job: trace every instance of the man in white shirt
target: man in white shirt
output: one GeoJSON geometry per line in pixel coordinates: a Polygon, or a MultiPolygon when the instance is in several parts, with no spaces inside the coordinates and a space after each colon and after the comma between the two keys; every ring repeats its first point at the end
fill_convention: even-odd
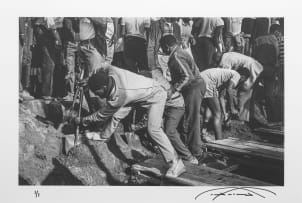
{"type": "MultiPolygon", "coordinates": [[[[263,69],[262,65],[259,62],[252,58],[248,56],[235,52],[226,52],[228,53],[224,53],[220,59],[219,67],[226,69],[230,69],[235,70],[242,67],[248,69],[250,72],[250,77],[246,80],[242,86],[242,88],[238,90],[237,94],[238,98],[239,118],[239,120],[248,122],[250,119],[250,111],[251,105],[253,105],[251,100],[253,91],[253,86],[263,69]]],[[[224,108],[223,110],[226,115],[226,111],[224,108]]],[[[222,104],[223,109],[225,105],[222,104]]]]}
{"type": "Polygon", "coordinates": [[[140,17],[140,18],[121,18],[122,35],[124,36],[124,52],[126,67],[126,69],[136,73],[142,70],[148,70],[147,51],[147,44],[150,26],[151,22],[150,18],[145,18],[140,17]]]}
{"type": "Polygon", "coordinates": [[[221,37],[222,31],[224,24],[223,20],[220,18],[196,18],[198,19],[194,19],[194,21],[192,29],[192,33],[196,41],[196,44],[192,50],[195,61],[200,71],[213,67],[214,59],[215,52],[222,53],[222,44],[220,39],[221,37]]]}
{"type": "Polygon", "coordinates": [[[237,108],[236,110],[234,103],[234,98],[233,89],[238,88],[250,77],[250,73],[247,69],[241,68],[237,69],[237,71],[225,69],[217,68],[210,68],[200,73],[201,78],[203,79],[206,85],[206,90],[204,96],[203,96],[205,100],[207,105],[210,109],[213,115],[214,127],[215,135],[216,139],[223,139],[222,133],[221,120],[221,110],[220,106],[219,97],[220,92],[226,88],[228,101],[231,111],[234,116],[238,114],[237,108]]]}
{"type": "Polygon", "coordinates": [[[164,132],[161,126],[164,109],[167,97],[167,93],[164,89],[161,84],[152,79],[109,65],[109,67],[98,71],[90,77],[88,83],[89,89],[102,99],[106,99],[106,106],[105,106],[94,113],[81,119],[76,119],[76,123],[82,123],[84,126],[94,122],[101,123],[108,122],[103,133],[99,135],[100,140],[104,140],[109,139],[116,129],[120,120],[126,117],[134,106],[136,104],[148,109],[148,122],[147,126],[148,132],[153,140],[156,142],[160,149],[165,160],[170,166],[166,174],[168,176],[176,177],[185,171],[185,167],[182,161],[178,156],[167,136],[164,132]]]}
{"type": "Polygon", "coordinates": [[[239,17],[233,18],[235,17],[231,17],[229,18],[224,18],[223,17],[225,26],[224,33],[224,43],[226,51],[226,52],[235,51],[241,53],[243,53],[244,49],[244,39],[242,33],[241,35],[242,19],[244,18],[237,18],[239,17]]]}

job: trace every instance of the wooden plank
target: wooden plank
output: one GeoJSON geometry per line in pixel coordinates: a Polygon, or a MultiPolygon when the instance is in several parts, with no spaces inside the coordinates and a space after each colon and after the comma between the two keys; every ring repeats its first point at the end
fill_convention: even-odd
{"type": "Polygon", "coordinates": [[[210,143],[206,143],[207,148],[213,148],[232,153],[240,154],[244,154],[249,156],[262,158],[267,159],[271,159],[281,161],[283,161],[284,148],[278,147],[269,146],[259,143],[244,141],[240,141],[239,139],[235,139],[231,138],[233,139],[227,139],[214,141],[210,143]]]}
{"type": "Polygon", "coordinates": [[[235,147],[243,149],[248,149],[254,151],[254,150],[259,151],[265,153],[269,153],[274,152],[279,153],[283,153],[284,151],[283,147],[279,145],[267,145],[266,143],[262,143],[254,141],[241,140],[237,138],[233,138],[229,137],[229,138],[221,140],[214,141],[210,142],[216,144],[221,144],[235,147]]]}
{"type": "MultiPolygon", "coordinates": [[[[201,185],[212,185],[219,186],[226,185],[233,186],[231,185],[244,186],[268,186],[272,185],[272,184],[257,180],[241,176],[227,172],[218,170],[204,166],[199,166],[195,165],[185,162],[186,168],[186,172],[177,179],[188,180],[188,182],[193,181],[198,183],[201,185]]],[[[161,159],[150,159],[142,163],[139,164],[146,167],[153,167],[158,169],[162,173],[160,174],[165,174],[167,170],[167,164],[161,159]]],[[[168,181],[170,180],[165,180],[168,181]]]]}
{"type": "Polygon", "coordinates": [[[236,140],[240,140],[241,142],[245,142],[257,144],[268,146],[279,148],[283,148],[283,146],[279,144],[275,144],[267,142],[259,142],[251,140],[242,140],[239,138],[232,137],[228,137],[227,139],[236,140]]]}
{"type": "Polygon", "coordinates": [[[236,164],[232,165],[227,168],[223,169],[224,170],[222,171],[231,172],[238,169],[239,168],[239,164],[236,164]]]}
{"type": "Polygon", "coordinates": [[[262,134],[265,133],[263,134],[268,134],[278,136],[284,136],[284,132],[285,131],[276,129],[264,128],[257,128],[253,130],[255,131],[254,132],[262,134]]]}
{"type": "Polygon", "coordinates": [[[139,164],[135,164],[131,166],[133,171],[137,171],[141,174],[139,174],[140,175],[151,178],[152,182],[155,182],[156,179],[158,180],[158,179],[162,180],[159,182],[170,182],[177,185],[194,186],[204,186],[209,185],[194,180],[188,179],[181,177],[171,178],[173,177],[167,177],[165,176],[165,172],[162,172],[158,169],[154,167],[147,167],[139,164]],[[144,173],[142,174],[140,173],[144,173]],[[149,177],[148,175],[149,173],[149,177]],[[151,177],[150,175],[151,173],[151,177]],[[155,180],[153,180],[154,178],[155,180]]]}

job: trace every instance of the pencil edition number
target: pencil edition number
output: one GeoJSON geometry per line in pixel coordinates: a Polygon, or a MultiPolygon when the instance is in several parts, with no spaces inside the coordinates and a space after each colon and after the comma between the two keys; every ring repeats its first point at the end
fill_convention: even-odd
{"type": "Polygon", "coordinates": [[[35,190],[34,193],[35,198],[41,197],[40,196],[40,194],[38,190],[35,190]]]}

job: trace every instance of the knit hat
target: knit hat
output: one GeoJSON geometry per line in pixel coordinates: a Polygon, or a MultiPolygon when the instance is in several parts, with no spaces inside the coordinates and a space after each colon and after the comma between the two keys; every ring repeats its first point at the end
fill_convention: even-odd
{"type": "Polygon", "coordinates": [[[98,72],[94,74],[89,78],[88,83],[89,88],[94,92],[95,91],[106,85],[108,86],[109,80],[109,76],[103,71],[98,71],[98,72]]]}

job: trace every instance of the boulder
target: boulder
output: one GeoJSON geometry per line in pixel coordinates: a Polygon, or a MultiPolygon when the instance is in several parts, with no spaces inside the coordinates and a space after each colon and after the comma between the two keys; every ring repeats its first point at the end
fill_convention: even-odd
{"type": "MultiPolygon", "coordinates": [[[[140,137],[134,133],[125,133],[121,123],[108,143],[83,139],[83,143],[78,146],[71,149],[67,155],[63,153],[65,133],[60,128],[56,129],[53,122],[49,122],[49,103],[42,100],[33,100],[19,104],[19,184],[22,185],[113,185],[123,185],[127,184],[129,177],[127,170],[133,164],[154,156],[156,155],[142,145],[140,137]]],[[[66,108],[62,107],[64,112],[66,108]]],[[[60,104],[54,105],[59,106],[60,104]]]]}
{"type": "Polygon", "coordinates": [[[62,134],[56,130],[53,126],[43,123],[36,119],[36,115],[30,109],[25,106],[21,104],[19,108],[19,177],[24,184],[38,185],[42,183],[43,181],[54,168],[53,163],[52,165],[53,158],[59,156],[61,152],[62,146],[62,134]]]}

